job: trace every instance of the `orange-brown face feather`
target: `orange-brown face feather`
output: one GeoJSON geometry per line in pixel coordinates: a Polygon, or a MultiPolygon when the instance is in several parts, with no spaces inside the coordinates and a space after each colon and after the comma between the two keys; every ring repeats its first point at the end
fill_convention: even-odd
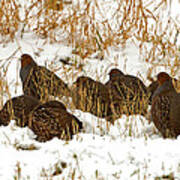
{"type": "Polygon", "coordinates": [[[169,76],[170,75],[165,72],[162,72],[158,74],[157,77],[157,78],[159,85],[161,85],[166,81],[171,79],[173,79],[169,76]]]}
{"type": "Polygon", "coordinates": [[[23,54],[21,57],[21,66],[22,68],[31,63],[33,60],[31,56],[27,54],[23,54]]]}

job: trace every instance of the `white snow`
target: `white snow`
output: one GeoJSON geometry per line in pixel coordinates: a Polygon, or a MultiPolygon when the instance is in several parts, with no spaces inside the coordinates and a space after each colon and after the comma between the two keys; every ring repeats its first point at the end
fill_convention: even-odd
{"type": "MultiPolygon", "coordinates": [[[[180,179],[180,136],[176,139],[163,139],[153,124],[148,124],[148,118],[139,115],[127,117],[123,116],[115,122],[114,126],[107,123],[105,119],[101,119],[94,116],[89,113],[85,113],[78,110],[68,109],[84,123],[84,132],[74,136],[73,140],[66,142],[55,138],[45,143],[40,143],[34,140],[36,136],[29,128],[18,128],[13,120],[7,127],[1,126],[0,129],[0,179],[54,179],[52,180],[61,179],[76,179],[89,180],[93,179],[104,180],[113,180],[117,179],[128,180],[155,180],[155,178],[165,175],[173,174],[176,180],[180,179]]],[[[16,41],[5,44],[7,45],[0,44],[1,56],[1,60],[6,60],[0,63],[1,66],[6,61],[4,68],[1,68],[1,76],[7,80],[9,87],[9,93],[3,95],[3,102],[12,97],[22,94],[22,86],[19,75],[20,64],[18,60],[22,53],[27,53],[31,54],[38,64],[47,66],[50,70],[59,70],[55,73],[62,78],[70,87],[74,80],[79,76],[86,75],[105,83],[108,79],[108,73],[114,66],[129,74],[136,75],[142,79],[146,85],[148,85],[147,74],[148,70],[152,65],[144,61],[140,57],[138,48],[132,43],[127,44],[126,49],[119,47],[114,48],[110,47],[108,50],[109,54],[105,54],[105,58],[101,61],[97,59],[93,56],[84,60],[84,71],[79,73],[74,67],[68,69],[68,73],[65,68],[59,61],[60,58],[69,57],[76,58],[80,64],[80,58],[71,54],[73,48],[62,44],[54,43],[45,43],[45,40],[41,39],[30,32],[24,34],[23,39],[17,34],[16,41]],[[18,49],[19,49],[11,58],[10,56],[18,49]],[[10,58],[9,61],[5,59],[10,58]],[[5,71],[7,67],[7,74],[5,71]]],[[[179,5],[178,1],[174,0],[171,7],[172,17],[176,19],[179,9],[179,5]]],[[[158,72],[164,70],[169,73],[171,71],[167,67],[159,66],[152,73],[152,77],[158,72]]],[[[112,2],[112,7],[116,9],[116,4],[111,1],[107,1],[109,6],[112,2]]],[[[109,14],[114,9],[107,9],[109,14]]],[[[29,6],[22,0],[23,5],[29,6]]],[[[104,18],[111,19],[110,15],[104,18]]],[[[101,1],[102,6],[104,1],[101,1]]],[[[101,9],[108,7],[105,6],[101,9]]]]}

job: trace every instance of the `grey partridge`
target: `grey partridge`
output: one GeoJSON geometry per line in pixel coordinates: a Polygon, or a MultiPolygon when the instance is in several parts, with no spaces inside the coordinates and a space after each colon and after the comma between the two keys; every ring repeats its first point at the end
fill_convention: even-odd
{"type": "Polygon", "coordinates": [[[3,107],[0,112],[0,124],[3,125],[8,125],[11,119],[12,120],[16,120],[17,125],[21,127],[27,126],[28,124],[28,116],[31,111],[37,106],[41,103],[36,99],[32,97],[26,95],[22,95],[22,96],[15,97],[7,101],[3,107]]]}
{"type": "Polygon", "coordinates": [[[137,114],[145,115],[147,111],[148,106],[148,102],[147,89],[143,82],[138,78],[134,76],[130,75],[126,75],[118,69],[112,69],[109,74],[110,78],[108,82],[105,84],[108,88],[109,89],[111,101],[113,102],[115,111],[119,111],[120,114],[124,114],[128,115],[137,114]]]}
{"type": "Polygon", "coordinates": [[[152,99],[151,115],[151,119],[154,123],[156,127],[160,132],[164,138],[168,138],[177,137],[180,133],[180,94],[177,93],[174,87],[172,82],[172,78],[166,73],[162,72],[157,75],[157,78],[159,85],[157,89],[154,93],[152,99]]]}
{"type": "Polygon", "coordinates": [[[52,72],[45,67],[41,66],[38,66],[31,56],[27,54],[23,54],[21,57],[21,64],[20,75],[23,86],[23,90],[24,94],[35,97],[40,100],[44,101],[48,100],[48,98],[50,95],[60,97],[60,98],[63,96],[70,96],[70,91],[66,83],[65,83],[57,76],[52,72]]]}
{"type": "MultiPolygon", "coordinates": [[[[111,101],[110,103],[109,93],[107,87],[103,84],[90,78],[91,77],[80,76],[73,84],[73,91],[72,89],[73,94],[72,97],[73,103],[77,109],[79,109],[83,111],[84,112],[89,112],[94,115],[101,118],[105,118],[112,115],[112,112],[110,106],[111,101]]],[[[110,118],[109,121],[111,121],[110,118]]]]}
{"type": "Polygon", "coordinates": [[[29,117],[29,122],[28,126],[37,136],[37,140],[41,142],[44,142],[50,140],[54,137],[58,137],[60,139],[64,140],[68,140],[72,139],[72,136],[77,133],[80,132],[83,127],[82,122],[78,120],[75,116],[71,114],[66,111],[66,108],[61,102],[57,101],[49,101],[36,107],[30,114],[29,117]]]}

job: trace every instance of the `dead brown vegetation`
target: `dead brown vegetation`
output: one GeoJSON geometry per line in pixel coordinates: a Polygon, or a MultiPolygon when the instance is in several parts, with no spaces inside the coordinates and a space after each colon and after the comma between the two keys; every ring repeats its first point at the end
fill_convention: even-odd
{"type": "Polygon", "coordinates": [[[178,55],[179,51],[176,42],[179,35],[179,25],[169,15],[169,20],[167,24],[163,24],[163,15],[170,6],[172,2],[167,0],[155,1],[131,0],[133,1],[114,1],[114,6],[108,1],[103,2],[95,0],[91,1],[86,0],[82,1],[79,0],[75,1],[45,0],[30,0],[23,6],[20,1],[10,0],[2,0],[0,3],[0,13],[1,41],[13,41],[16,33],[20,28],[22,37],[24,32],[33,32],[42,38],[45,38],[51,42],[56,42],[65,43],[74,47],[74,53],[77,54],[83,58],[85,58],[97,51],[108,52],[108,48],[112,46],[126,46],[127,42],[132,41],[136,43],[139,47],[141,54],[146,61],[154,63],[155,66],[162,62],[163,60],[164,65],[168,65],[173,58],[173,65],[172,66],[176,68],[172,72],[174,74],[178,66],[179,68],[178,55]],[[23,15],[20,14],[20,8],[24,9],[23,15]],[[106,17],[106,15],[111,11],[111,15],[106,17]]]}

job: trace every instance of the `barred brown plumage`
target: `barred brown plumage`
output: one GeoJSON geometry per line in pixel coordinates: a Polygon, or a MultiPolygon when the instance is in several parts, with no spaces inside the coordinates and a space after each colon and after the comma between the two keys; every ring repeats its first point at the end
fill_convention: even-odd
{"type": "MultiPolygon", "coordinates": [[[[81,76],[74,82],[72,92],[72,97],[73,103],[77,109],[79,109],[85,112],[89,112],[96,116],[101,118],[105,118],[109,116],[112,116],[112,111],[110,107],[111,101],[110,103],[109,93],[107,87],[101,83],[92,79],[89,77],[81,76]]],[[[113,119],[109,118],[107,119],[110,121],[113,119]]]]}
{"type": "Polygon", "coordinates": [[[23,90],[24,94],[32,96],[43,101],[45,101],[48,99],[49,95],[61,97],[64,96],[70,96],[70,91],[66,83],[65,83],[57,76],[52,72],[45,67],[41,66],[38,66],[31,56],[27,54],[23,54],[21,57],[21,64],[20,75],[23,86],[23,90]]]}
{"type": "Polygon", "coordinates": [[[164,138],[177,137],[180,133],[180,94],[177,93],[174,87],[172,82],[172,78],[166,73],[162,72],[157,75],[157,77],[159,85],[152,98],[151,117],[156,127],[160,132],[164,138]]]}
{"type": "Polygon", "coordinates": [[[66,111],[66,108],[61,102],[57,101],[49,101],[36,107],[30,114],[29,117],[29,122],[28,126],[37,136],[36,140],[43,142],[47,141],[53,138],[53,137],[57,137],[64,140],[68,140],[72,139],[72,136],[77,133],[80,132],[83,127],[82,122],[78,120],[75,116],[71,114],[66,111]]]}
{"type": "Polygon", "coordinates": [[[109,73],[110,78],[108,82],[106,83],[105,84],[109,90],[110,94],[111,101],[114,103],[114,107],[115,111],[119,111],[120,114],[127,114],[125,115],[138,114],[145,115],[147,112],[148,104],[148,100],[147,89],[143,82],[138,78],[134,76],[130,75],[126,75],[118,69],[112,69],[109,73]]]}
{"type": "Polygon", "coordinates": [[[7,101],[3,107],[0,112],[0,124],[3,125],[8,125],[11,119],[16,120],[16,124],[21,127],[27,126],[28,124],[28,116],[31,111],[37,106],[41,103],[36,99],[32,97],[26,95],[22,95],[22,96],[15,97],[7,101]]]}

